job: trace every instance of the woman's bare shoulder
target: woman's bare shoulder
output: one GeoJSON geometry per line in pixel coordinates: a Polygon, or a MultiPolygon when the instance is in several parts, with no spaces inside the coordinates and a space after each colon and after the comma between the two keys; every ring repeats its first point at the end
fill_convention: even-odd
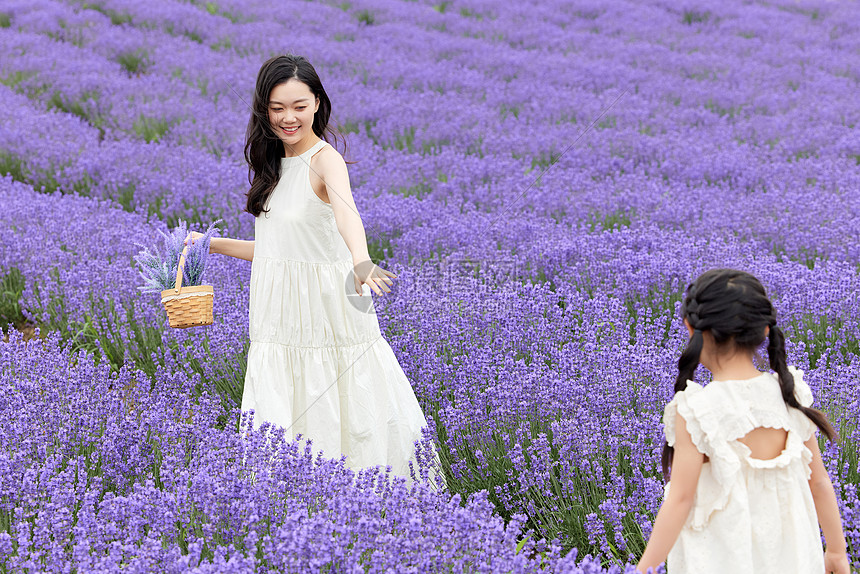
{"type": "Polygon", "coordinates": [[[339,151],[329,144],[322,147],[311,159],[311,165],[318,174],[325,179],[326,174],[330,174],[339,173],[346,169],[346,163],[339,151]]]}

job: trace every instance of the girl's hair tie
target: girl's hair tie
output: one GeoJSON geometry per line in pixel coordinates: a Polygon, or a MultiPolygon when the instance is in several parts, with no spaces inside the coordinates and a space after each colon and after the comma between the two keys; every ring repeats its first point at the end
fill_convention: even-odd
{"type": "Polygon", "coordinates": [[[694,334],[698,333],[699,334],[703,333],[701,329],[694,329],[694,334]]]}

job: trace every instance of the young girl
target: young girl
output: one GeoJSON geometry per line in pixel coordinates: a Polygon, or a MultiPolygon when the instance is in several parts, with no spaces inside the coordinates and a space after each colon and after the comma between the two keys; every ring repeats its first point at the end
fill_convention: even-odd
{"type": "Polygon", "coordinates": [[[815,431],[816,427],[830,439],[836,434],[824,415],[811,407],[813,396],[798,370],[787,366],[783,333],[777,325],[775,311],[760,282],[748,273],[723,269],[706,272],[688,287],[681,313],[691,338],[680,358],[674,398],[665,408],[663,419],[667,441],[663,455],[663,474],[672,474],[649,541],[637,570],[643,573],[667,560],[669,574],[748,573],[849,573],[846,546],[833,487],[822,462],[815,431]],[[767,337],[769,363],[775,374],[758,372],[752,355],[767,337]],[[713,374],[713,381],[704,388],[691,381],[700,362],[713,374]],[[819,523],[827,541],[822,559],[819,523]]]}
{"type": "Polygon", "coordinates": [[[343,454],[351,467],[390,465],[396,475],[408,477],[414,446],[426,422],[415,395],[390,346],[381,335],[369,292],[389,292],[395,275],[376,266],[370,261],[364,228],[352,196],[346,164],[340,153],[324,140],[334,132],[327,127],[332,107],[316,71],[305,58],[286,54],[266,61],[259,70],[245,145],[251,187],[247,195],[246,210],[256,216],[254,241],[214,238],[209,251],[252,261],[249,316],[250,345],[241,410],[253,410],[255,427],[267,421],[313,441],[314,448],[335,459],[343,454]],[[361,306],[347,297],[352,290],[364,298],[361,306]]]}

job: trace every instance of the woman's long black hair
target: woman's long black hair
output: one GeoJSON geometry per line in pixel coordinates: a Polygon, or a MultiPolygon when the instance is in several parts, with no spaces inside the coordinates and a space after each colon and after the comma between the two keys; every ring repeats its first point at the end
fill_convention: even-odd
{"type": "MultiPolygon", "coordinates": [[[[753,352],[764,342],[766,326],[770,328],[767,350],[770,368],[777,374],[783,399],[788,406],[801,410],[832,441],[836,435],[835,430],[821,411],[800,405],[794,394],[795,383],[787,365],[784,334],[776,324],[776,313],[761,283],[753,276],[746,272],[727,269],[714,269],[706,272],[689,285],[681,309],[681,314],[693,328],[694,332],[678,361],[679,373],[674,386],[675,393],[685,390],[688,380],[692,380],[698,366],[703,345],[703,331],[710,331],[717,347],[731,347],[738,350],[753,352]]],[[[668,478],[674,449],[665,442],[661,459],[664,478],[668,478]]]]}
{"type": "Polygon", "coordinates": [[[267,200],[279,179],[283,144],[270,124],[268,112],[270,94],[275,87],[293,78],[305,84],[319,101],[319,107],[314,117],[312,128],[316,135],[329,143],[340,138],[345,152],[345,141],[336,130],[328,125],[331,113],[331,103],[315,70],[305,57],[288,54],[271,58],[262,65],[258,73],[252,105],[252,113],[247,127],[244,152],[246,161],[249,166],[249,182],[251,186],[247,194],[246,211],[256,216],[263,212],[267,200]]]}

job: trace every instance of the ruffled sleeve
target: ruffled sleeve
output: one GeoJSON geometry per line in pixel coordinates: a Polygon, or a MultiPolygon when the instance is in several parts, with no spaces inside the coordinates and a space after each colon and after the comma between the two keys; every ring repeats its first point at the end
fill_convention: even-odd
{"type": "Polygon", "coordinates": [[[740,460],[726,439],[726,434],[737,424],[730,404],[730,398],[720,383],[711,383],[707,389],[689,380],[687,389],[677,393],[664,410],[663,422],[667,443],[673,447],[675,443],[675,424],[678,413],[684,418],[693,443],[698,451],[708,456],[710,465],[702,470],[696,493],[696,501],[689,520],[693,529],[702,530],[706,525],[711,514],[725,507],[741,470],[740,460]]]}
{"type": "MultiPolygon", "coordinates": [[[[815,423],[799,409],[788,408],[792,428],[801,436],[803,441],[807,440],[814,434],[816,427],[815,423]]],[[[794,379],[795,388],[794,393],[799,404],[805,407],[812,407],[813,399],[813,395],[811,390],[807,383],[803,380],[803,371],[790,365],[788,368],[794,379]]]]}
{"type": "Polygon", "coordinates": [[[801,405],[805,407],[810,407],[813,402],[813,396],[810,388],[807,383],[803,380],[803,371],[792,366],[789,366],[788,369],[794,379],[795,388],[794,393],[796,398],[801,405]]]}
{"type": "Polygon", "coordinates": [[[688,380],[686,389],[675,394],[674,398],[668,403],[664,409],[663,419],[664,431],[668,445],[674,447],[676,439],[675,432],[676,420],[679,413],[685,422],[694,444],[701,453],[710,456],[710,445],[691,404],[691,399],[703,391],[703,386],[688,380]]]}

